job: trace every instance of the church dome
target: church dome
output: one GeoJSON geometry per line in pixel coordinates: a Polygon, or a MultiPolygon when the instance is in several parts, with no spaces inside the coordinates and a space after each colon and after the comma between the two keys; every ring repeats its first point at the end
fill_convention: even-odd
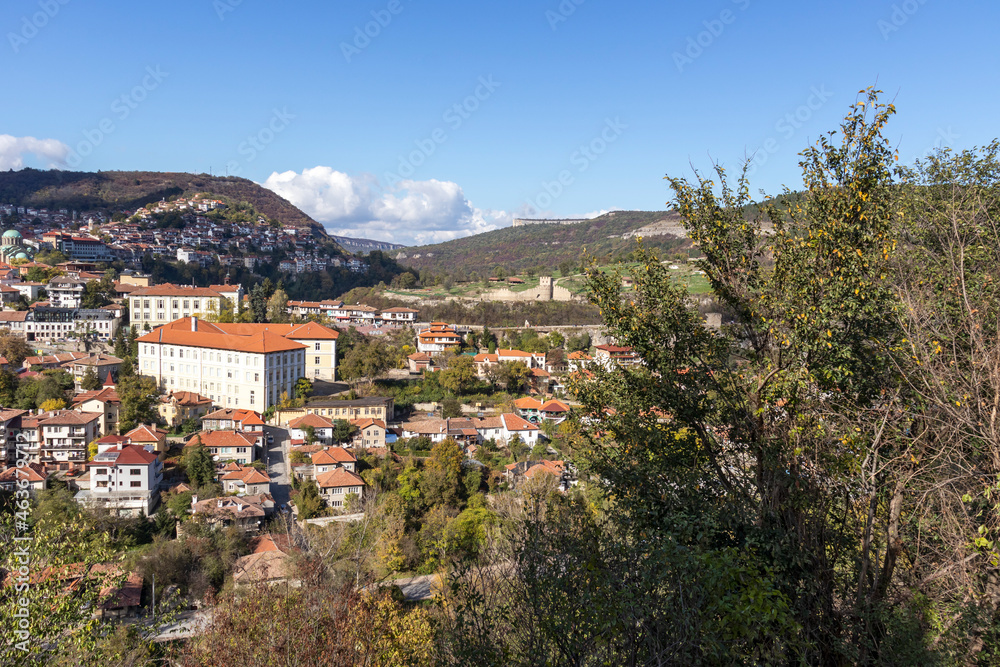
{"type": "Polygon", "coordinates": [[[14,229],[9,229],[2,234],[2,238],[22,238],[21,233],[14,229]]]}
{"type": "Polygon", "coordinates": [[[25,260],[29,260],[31,259],[29,255],[23,251],[19,251],[14,257],[14,259],[18,259],[19,260],[23,259],[25,260]]]}

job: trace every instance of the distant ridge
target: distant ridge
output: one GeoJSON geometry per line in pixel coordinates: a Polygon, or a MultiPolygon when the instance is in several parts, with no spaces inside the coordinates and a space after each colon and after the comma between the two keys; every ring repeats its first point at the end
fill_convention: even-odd
{"type": "Polygon", "coordinates": [[[514,227],[518,227],[527,225],[542,224],[556,224],[567,225],[587,222],[591,219],[542,219],[514,218],[512,225],[514,227]]]}
{"type": "Polygon", "coordinates": [[[332,235],[331,238],[347,251],[356,254],[365,254],[374,250],[385,251],[390,251],[403,249],[408,246],[388,242],[369,239],[347,237],[332,235]]]}

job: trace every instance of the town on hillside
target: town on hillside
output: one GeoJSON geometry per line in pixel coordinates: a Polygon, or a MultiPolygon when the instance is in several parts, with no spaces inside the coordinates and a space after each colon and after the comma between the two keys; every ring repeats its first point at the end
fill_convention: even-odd
{"type": "MultiPolygon", "coordinates": [[[[124,564],[103,563],[122,580],[106,590],[98,613],[103,618],[134,619],[151,613],[153,581],[169,583],[190,609],[209,608],[211,596],[223,588],[299,580],[293,563],[308,535],[326,525],[353,525],[384,513],[387,496],[401,497],[403,479],[431,478],[444,465],[451,480],[435,491],[423,481],[426,500],[412,507],[414,521],[396,535],[398,556],[365,562],[366,571],[390,578],[413,570],[433,570],[442,553],[422,536],[432,512],[463,506],[470,515],[448,516],[446,524],[472,531],[486,516],[478,509],[487,497],[518,497],[524,488],[547,488],[558,494],[588,486],[574,462],[574,381],[604,370],[639,364],[629,348],[594,342],[607,339],[593,327],[508,328],[492,332],[488,327],[418,321],[420,310],[397,306],[378,308],[337,299],[291,300],[267,280],[249,289],[228,280],[205,287],[160,283],[136,268],[117,272],[96,255],[49,264],[20,256],[55,250],[30,244],[16,228],[3,233],[6,262],[0,264],[0,424],[0,491],[25,490],[39,503],[72,502],[88,517],[112,517],[157,536],[124,564]],[[183,574],[156,556],[167,541],[189,550],[191,535],[238,540],[246,553],[208,571],[208,562],[183,574]]],[[[204,212],[220,202],[173,202],[204,212]]],[[[456,555],[473,547],[455,542],[456,555]]],[[[76,256],[76,246],[61,250],[76,256]]]]}

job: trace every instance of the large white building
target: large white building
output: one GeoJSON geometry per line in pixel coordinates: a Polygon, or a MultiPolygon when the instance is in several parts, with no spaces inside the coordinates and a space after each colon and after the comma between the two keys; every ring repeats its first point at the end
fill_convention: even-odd
{"type": "Polygon", "coordinates": [[[298,379],[306,376],[306,345],[269,330],[273,325],[220,325],[204,322],[195,317],[187,317],[158,328],[139,338],[139,373],[153,377],[164,392],[193,391],[208,397],[217,405],[261,411],[281,401],[283,392],[294,397],[294,388],[298,379]]]}
{"type": "Polygon", "coordinates": [[[132,326],[139,330],[161,326],[182,318],[220,312],[222,295],[218,290],[209,288],[181,286],[168,283],[156,286],[139,288],[129,294],[129,313],[132,326]]]}

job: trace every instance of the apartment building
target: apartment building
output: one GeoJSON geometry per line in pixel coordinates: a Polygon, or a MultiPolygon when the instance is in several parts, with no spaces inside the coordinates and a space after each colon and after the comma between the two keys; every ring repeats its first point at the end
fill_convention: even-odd
{"type": "Polygon", "coordinates": [[[154,378],[163,392],[192,391],[208,397],[214,404],[224,407],[262,411],[281,401],[283,392],[294,397],[295,382],[306,374],[306,345],[267,330],[266,325],[260,325],[250,333],[230,333],[213,324],[200,321],[197,317],[187,317],[160,327],[138,339],[139,349],[138,373],[154,378]]]}
{"type": "Polygon", "coordinates": [[[80,308],[82,304],[82,299],[86,281],[68,276],[63,275],[52,278],[49,282],[47,288],[50,303],[53,307],[62,308],[80,308]]]}
{"type": "MultiPolygon", "coordinates": [[[[78,412],[71,410],[63,410],[45,415],[40,415],[37,424],[39,448],[39,462],[49,470],[68,470],[84,465],[87,459],[87,447],[90,442],[101,436],[100,429],[102,413],[78,412]]],[[[22,418],[22,425],[27,421],[22,418]]]]}

